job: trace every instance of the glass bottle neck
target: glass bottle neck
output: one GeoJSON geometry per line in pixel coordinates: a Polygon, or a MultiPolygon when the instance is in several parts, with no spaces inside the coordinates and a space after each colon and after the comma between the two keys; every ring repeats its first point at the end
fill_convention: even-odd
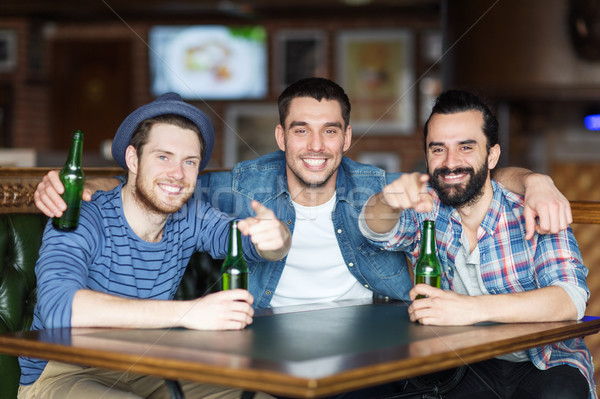
{"type": "Polygon", "coordinates": [[[422,235],[421,240],[421,254],[424,255],[435,254],[435,226],[433,221],[428,220],[424,222],[422,235]]]}
{"type": "Polygon", "coordinates": [[[232,221],[231,223],[229,243],[229,254],[234,257],[240,256],[242,252],[241,249],[241,234],[237,226],[237,221],[232,221]]]}
{"type": "Polygon", "coordinates": [[[82,153],[83,143],[83,132],[78,130],[73,133],[72,143],[70,148],[68,157],[66,162],[66,166],[72,168],[81,166],[82,153]]]}

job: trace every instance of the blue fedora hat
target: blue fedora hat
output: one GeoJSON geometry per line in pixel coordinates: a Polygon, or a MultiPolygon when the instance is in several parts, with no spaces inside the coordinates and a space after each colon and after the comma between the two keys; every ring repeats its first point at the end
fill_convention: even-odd
{"type": "Polygon", "coordinates": [[[183,101],[180,95],[176,93],[167,93],[160,96],[150,103],[140,107],[127,116],[118,129],[112,143],[112,156],[119,166],[126,170],[125,152],[130,143],[133,133],[142,121],[163,115],[172,114],[183,116],[188,119],[196,125],[200,131],[204,142],[203,156],[200,166],[200,170],[204,169],[209,161],[211,156],[214,144],[214,130],[212,124],[206,115],[197,108],[183,101]]]}

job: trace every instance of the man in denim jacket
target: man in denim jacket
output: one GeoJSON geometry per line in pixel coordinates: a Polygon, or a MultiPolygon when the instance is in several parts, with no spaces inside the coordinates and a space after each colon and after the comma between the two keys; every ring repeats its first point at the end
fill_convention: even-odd
{"type": "MultiPolygon", "coordinates": [[[[335,188],[336,198],[331,218],[339,249],[347,269],[359,284],[365,287],[368,298],[372,295],[370,291],[381,296],[408,300],[407,294],[412,286],[404,254],[384,251],[369,244],[357,228],[357,219],[362,206],[369,197],[398,177],[398,174],[387,174],[379,168],[358,163],[344,157],[337,171],[335,188]]],[[[254,160],[241,162],[234,167],[231,172],[215,172],[202,175],[199,183],[203,192],[203,199],[226,213],[236,214],[240,217],[251,211],[249,204],[253,198],[274,211],[278,219],[286,223],[293,234],[296,222],[296,213],[286,174],[286,159],[283,151],[277,151],[254,160]]],[[[274,262],[249,262],[249,289],[255,299],[256,306],[260,308],[268,307],[275,293],[286,265],[286,259],[274,262]]],[[[311,302],[319,302],[318,298],[313,297],[311,302]]],[[[324,284],[335,284],[335,281],[329,281],[324,284]]],[[[332,247],[330,251],[337,250],[332,247]]]]}
{"type": "MultiPolygon", "coordinates": [[[[256,199],[274,211],[277,217],[286,223],[292,233],[292,248],[285,259],[273,262],[248,262],[250,270],[249,289],[255,298],[254,305],[259,308],[349,299],[370,298],[374,295],[399,299],[408,299],[408,292],[412,286],[404,254],[384,251],[368,243],[358,229],[358,216],[363,205],[369,197],[397,178],[400,174],[389,174],[376,167],[357,163],[343,156],[350,146],[352,134],[349,99],[342,88],[330,80],[321,78],[307,78],[294,83],[284,90],[278,101],[280,122],[274,133],[281,151],[237,164],[230,172],[213,172],[202,175],[196,189],[202,191],[203,199],[219,209],[240,218],[251,214],[250,201],[256,199]]],[[[572,219],[568,202],[556,189],[548,177],[520,169],[510,168],[498,171],[495,177],[512,190],[524,194],[526,189],[528,230],[532,236],[534,228],[547,232],[556,232],[566,228],[572,219]],[[539,216],[539,224],[536,228],[533,221],[539,216]]],[[[50,172],[36,190],[35,203],[47,216],[59,216],[66,207],[57,192],[63,188],[55,172],[50,172]]],[[[110,188],[117,182],[96,181],[93,188],[110,188]]],[[[84,200],[92,193],[86,188],[84,200]]]]}

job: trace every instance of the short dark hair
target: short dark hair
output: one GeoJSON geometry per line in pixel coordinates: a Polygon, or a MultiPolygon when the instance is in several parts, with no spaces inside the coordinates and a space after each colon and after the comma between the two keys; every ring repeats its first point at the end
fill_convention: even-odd
{"type": "Polygon", "coordinates": [[[157,124],[164,124],[176,126],[188,130],[194,131],[198,136],[201,149],[201,159],[204,159],[204,151],[205,147],[202,135],[197,125],[188,119],[182,116],[174,114],[166,114],[142,121],[137,127],[133,133],[130,143],[136,150],[138,158],[142,156],[143,147],[147,144],[149,133],[152,127],[157,124]]]}
{"type": "Polygon", "coordinates": [[[341,87],[329,79],[314,77],[299,80],[286,88],[281,94],[278,99],[279,117],[281,126],[285,127],[285,120],[289,113],[290,102],[295,98],[302,97],[308,97],[313,98],[320,102],[323,99],[336,101],[340,104],[342,116],[345,124],[344,128],[348,127],[351,108],[349,98],[341,87]]]}
{"type": "Polygon", "coordinates": [[[482,129],[487,139],[486,147],[489,153],[490,148],[499,143],[498,122],[495,116],[483,100],[475,94],[466,91],[458,90],[448,90],[440,95],[436,100],[431,113],[424,127],[424,148],[426,153],[427,151],[428,124],[434,114],[452,114],[474,110],[482,113],[484,123],[482,129]]]}

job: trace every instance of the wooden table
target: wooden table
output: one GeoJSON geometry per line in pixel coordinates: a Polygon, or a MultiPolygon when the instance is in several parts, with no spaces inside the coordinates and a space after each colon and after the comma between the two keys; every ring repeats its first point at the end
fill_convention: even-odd
{"type": "Polygon", "coordinates": [[[549,343],[596,333],[600,330],[600,318],[587,317],[580,321],[512,324],[494,324],[460,327],[434,327],[418,325],[409,321],[404,303],[374,303],[362,301],[351,301],[311,306],[268,310],[258,314],[251,326],[241,331],[195,331],[180,329],[145,330],[125,329],[52,329],[33,332],[0,334],[0,352],[13,355],[23,355],[109,369],[122,370],[172,379],[185,379],[295,397],[316,397],[334,394],[424,374],[487,359],[492,357],[549,343]]]}

